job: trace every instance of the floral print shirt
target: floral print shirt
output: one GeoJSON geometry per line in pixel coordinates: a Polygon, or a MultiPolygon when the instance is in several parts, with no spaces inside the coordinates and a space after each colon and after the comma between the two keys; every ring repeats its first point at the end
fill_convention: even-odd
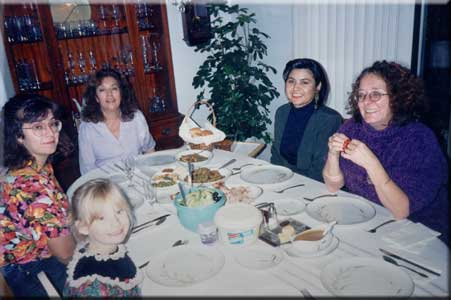
{"type": "Polygon", "coordinates": [[[40,171],[35,161],[29,161],[24,168],[9,171],[1,181],[0,192],[0,267],[9,264],[24,264],[40,258],[47,258],[51,256],[47,243],[49,239],[69,235],[70,233],[67,221],[68,205],[67,197],[60,186],[55,177],[51,164],[47,163],[40,171]]]}

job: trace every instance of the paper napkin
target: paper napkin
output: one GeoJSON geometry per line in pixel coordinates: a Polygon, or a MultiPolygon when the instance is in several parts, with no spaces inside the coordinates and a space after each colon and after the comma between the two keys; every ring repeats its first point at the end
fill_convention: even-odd
{"type": "Polygon", "coordinates": [[[440,235],[440,233],[431,229],[420,223],[406,223],[397,229],[390,232],[383,236],[382,239],[387,242],[392,243],[401,248],[410,248],[417,244],[420,246],[433,239],[440,235]]]}

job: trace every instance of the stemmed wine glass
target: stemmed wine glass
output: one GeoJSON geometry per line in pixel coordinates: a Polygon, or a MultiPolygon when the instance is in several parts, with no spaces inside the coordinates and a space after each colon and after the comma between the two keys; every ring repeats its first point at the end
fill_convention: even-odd
{"type": "Polygon", "coordinates": [[[129,182],[129,187],[133,187],[134,186],[133,179],[136,165],[136,161],[134,157],[132,156],[127,156],[126,158],[122,160],[124,166],[125,174],[129,182]]]}
{"type": "Polygon", "coordinates": [[[120,30],[119,26],[119,22],[121,18],[121,15],[120,10],[118,6],[114,4],[112,4],[112,18],[114,19],[115,23],[113,30],[115,32],[119,31],[120,30]]]}

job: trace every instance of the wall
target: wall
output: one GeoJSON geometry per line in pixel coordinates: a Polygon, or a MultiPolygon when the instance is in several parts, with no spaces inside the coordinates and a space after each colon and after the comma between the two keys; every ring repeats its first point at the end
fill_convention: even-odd
{"type": "MultiPolygon", "coordinates": [[[[270,79],[281,94],[269,107],[271,120],[273,120],[276,109],[285,102],[284,85],[281,74],[287,61],[299,57],[310,57],[322,62],[329,74],[332,92],[328,105],[347,117],[345,106],[347,95],[352,83],[359,71],[378,59],[396,60],[410,67],[413,33],[414,7],[412,1],[405,1],[401,4],[394,2],[382,5],[375,1],[365,1],[366,5],[359,5],[354,3],[337,5],[335,1],[320,1],[320,3],[296,0],[277,2],[278,4],[263,4],[259,1],[231,0],[230,4],[238,3],[242,7],[246,7],[256,14],[257,24],[260,30],[268,34],[271,38],[267,40],[268,54],[264,61],[278,70],[277,74],[269,74],[270,79]]],[[[180,11],[168,1],[168,14],[177,93],[180,112],[184,113],[197,95],[191,84],[192,79],[202,61],[202,56],[189,47],[182,41],[183,35],[180,11]]],[[[269,146],[258,158],[269,160],[269,146]]],[[[273,124],[269,128],[271,136],[273,133],[273,124]]]]}
{"type": "MultiPolygon", "coordinates": [[[[246,7],[256,14],[257,25],[260,30],[268,34],[272,38],[265,40],[268,47],[268,55],[263,61],[277,69],[277,74],[269,74],[270,79],[281,94],[281,96],[270,105],[270,119],[274,119],[275,110],[286,101],[284,94],[284,84],[281,73],[287,61],[293,57],[292,20],[291,6],[287,4],[277,5],[247,4],[242,7],[246,7]]],[[[176,6],[171,5],[170,0],[167,8],[171,41],[177,97],[180,112],[185,113],[196,98],[198,91],[195,91],[191,84],[193,78],[204,58],[203,54],[194,52],[194,47],[188,47],[183,40],[183,30],[181,22],[181,15],[176,6]]],[[[258,158],[269,160],[269,147],[264,151],[258,158]]],[[[269,127],[271,135],[273,131],[272,123],[269,127]]],[[[231,5],[234,2],[242,2],[240,1],[231,1],[231,5]]]]}
{"type": "MultiPolygon", "coordinates": [[[[283,1],[279,4],[262,4],[258,1],[230,1],[231,4],[238,3],[243,7],[247,7],[256,14],[257,24],[260,30],[268,34],[271,38],[267,40],[268,54],[264,61],[278,70],[277,74],[269,74],[269,77],[282,96],[275,100],[270,106],[270,118],[273,120],[276,109],[286,101],[284,93],[284,85],[281,74],[287,61],[296,57],[307,55],[315,56],[313,52],[303,52],[306,48],[305,35],[317,36],[324,32],[325,26],[311,27],[309,32],[303,32],[304,28],[299,28],[299,16],[296,10],[306,1],[283,1]]],[[[205,54],[195,53],[193,47],[188,47],[183,40],[183,31],[181,14],[177,7],[172,4],[172,0],[166,0],[176,88],[179,111],[184,115],[196,98],[198,91],[195,91],[191,84],[194,76],[198,68],[205,58],[205,54]]],[[[396,15],[392,15],[396,20],[395,25],[398,39],[393,50],[397,53],[388,58],[399,59],[406,64],[410,63],[413,26],[413,6],[407,4],[398,6],[396,15]]],[[[341,30],[346,26],[358,27],[367,24],[365,15],[353,18],[351,14],[345,23],[335,23],[336,31],[341,30]]],[[[7,94],[11,95],[11,87],[9,71],[3,72],[7,66],[6,59],[0,48],[0,67],[5,80],[4,86],[7,94]]],[[[372,39],[375,32],[379,32],[376,27],[367,27],[364,33],[366,39],[352,45],[362,47],[369,42],[374,42],[372,39]]],[[[340,101],[333,100],[329,105],[343,114],[345,102],[342,96],[340,101]]],[[[322,1],[327,13],[332,14],[341,11],[335,4],[326,4],[322,1]]],[[[340,83],[343,91],[350,88],[349,82],[351,82],[355,74],[347,74],[346,83],[340,83]]],[[[327,34],[331,39],[335,37],[334,27],[329,27],[327,34]]],[[[269,146],[259,158],[269,159],[269,146]]],[[[341,45],[346,45],[346,35],[337,37],[343,40],[341,45]]],[[[273,125],[269,125],[269,129],[271,136],[273,132],[273,125]]],[[[385,26],[386,24],[377,23],[373,26],[385,26]]],[[[366,9],[367,13],[371,13],[371,9],[366,9]]],[[[385,36],[379,36],[379,42],[385,36]]],[[[0,94],[2,90],[2,85],[0,81],[0,94]]],[[[335,69],[340,69],[339,64],[335,69]]],[[[1,107],[3,99],[0,99],[1,107]]],[[[341,8],[347,10],[346,6],[341,8]]]]}

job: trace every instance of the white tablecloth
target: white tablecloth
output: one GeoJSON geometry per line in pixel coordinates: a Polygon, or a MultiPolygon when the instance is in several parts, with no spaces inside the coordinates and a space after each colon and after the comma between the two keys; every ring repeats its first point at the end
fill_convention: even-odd
{"type": "MultiPolygon", "coordinates": [[[[382,254],[378,249],[383,248],[428,267],[442,272],[440,276],[435,276],[426,272],[430,277],[425,279],[407,270],[416,285],[412,296],[449,296],[448,250],[445,244],[436,238],[427,243],[417,254],[392,247],[381,238],[389,227],[382,228],[375,233],[367,233],[368,229],[392,218],[391,214],[383,207],[372,203],[376,210],[375,217],[364,223],[353,225],[338,225],[332,230],[339,240],[339,247],[329,254],[317,257],[303,258],[284,255],[284,260],[277,266],[264,270],[250,270],[238,264],[234,258],[233,247],[224,245],[218,242],[213,246],[225,255],[225,265],[213,278],[185,287],[169,287],[156,283],[146,276],[142,284],[142,296],[301,296],[299,289],[307,288],[313,296],[332,296],[321,283],[320,276],[321,270],[330,263],[349,257],[370,257],[382,260],[382,254]]],[[[199,235],[180,226],[175,210],[170,204],[150,206],[147,202],[136,210],[137,224],[168,212],[173,213],[163,224],[130,236],[127,244],[130,254],[138,266],[166,250],[178,239],[189,240],[189,245],[201,245],[199,235]]],[[[290,179],[280,184],[279,188],[304,182],[305,186],[291,189],[281,194],[273,193],[272,188],[265,188],[263,193],[256,202],[269,202],[288,197],[303,198],[328,193],[324,184],[303,176],[296,174],[290,179]]],[[[238,167],[246,163],[267,164],[267,162],[238,154],[220,150],[214,150],[214,156],[208,164],[218,166],[232,158],[238,160],[227,168],[238,167]]],[[[114,168],[103,168],[91,171],[79,179],[70,188],[67,194],[71,195],[76,187],[91,178],[111,176],[114,168]]],[[[311,227],[323,224],[312,218],[305,211],[297,215],[289,216],[311,227]]],[[[237,174],[228,178],[227,183],[237,183],[246,184],[237,174]]],[[[268,247],[272,247],[259,239],[256,243],[268,247]]],[[[139,156],[138,161],[157,154],[139,156]]],[[[167,150],[162,153],[171,154],[180,150],[167,150]]],[[[405,266],[410,264],[399,262],[405,266]]],[[[343,195],[349,194],[339,191],[343,195]]]]}

